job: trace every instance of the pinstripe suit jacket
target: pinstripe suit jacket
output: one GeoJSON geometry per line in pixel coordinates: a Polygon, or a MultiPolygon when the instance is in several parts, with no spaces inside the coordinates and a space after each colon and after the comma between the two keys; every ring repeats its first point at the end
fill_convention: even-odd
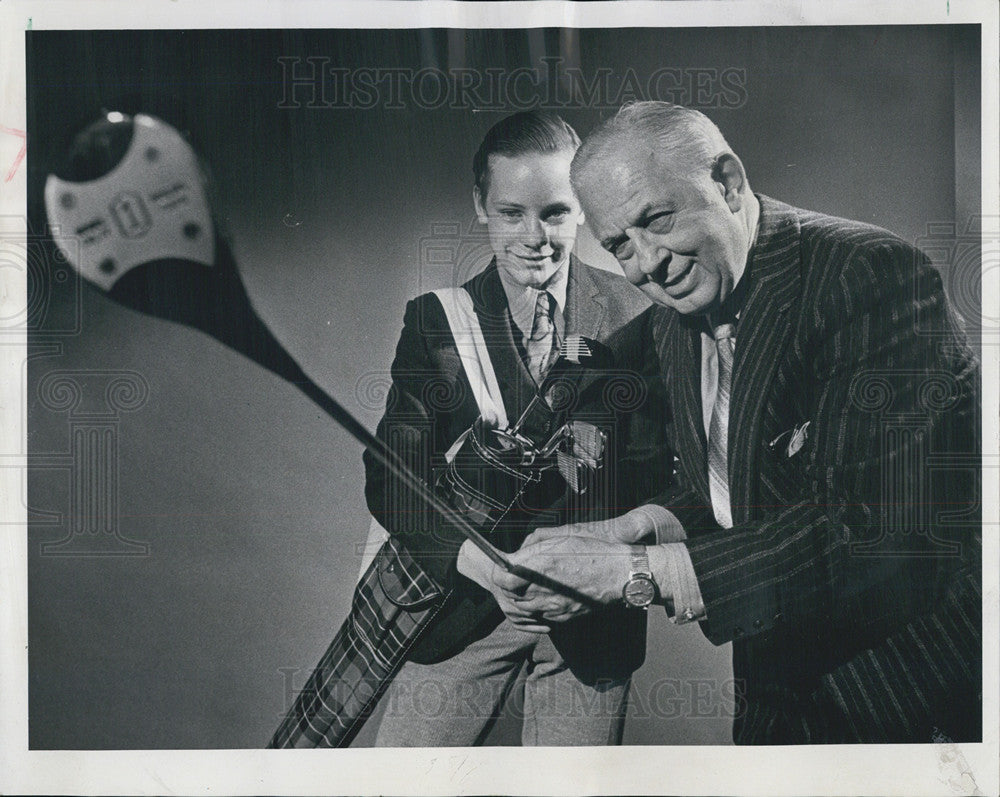
{"type": "MultiPolygon", "coordinates": [[[[440,301],[429,292],[408,303],[392,369],[392,384],[377,432],[417,473],[432,481],[450,444],[474,422],[479,412],[440,301]]],[[[441,586],[458,588],[409,656],[420,663],[444,659],[493,629],[504,618],[492,596],[455,571],[455,560],[464,538],[430,512],[366,453],[366,495],[371,513],[407,550],[417,565],[441,586]]],[[[588,266],[572,256],[568,278],[564,331],[603,341],[612,336],[618,341],[615,372],[642,368],[637,324],[631,324],[650,304],[625,278],[588,266]]],[[[596,508],[607,516],[648,496],[671,463],[664,441],[662,408],[654,371],[640,378],[654,380],[653,391],[638,391],[649,398],[616,412],[618,432],[610,438],[618,443],[614,494],[610,506],[596,508]]],[[[645,620],[617,607],[602,616],[552,631],[552,638],[582,680],[628,675],[642,660],[645,644],[645,620]]],[[[517,420],[535,393],[535,386],[518,352],[505,294],[495,263],[463,285],[471,296],[496,375],[508,419],[517,420]]],[[[494,540],[500,547],[513,550],[532,527],[568,522],[565,484],[554,474],[548,499],[537,496],[534,505],[547,508],[530,527],[494,540]]]]}
{"type": "Polygon", "coordinates": [[[977,366],[949,314],[939,275],[924,256],[896,236],[875,227],[803,211],[762,196],[758,237],[747,267],[748,290],[737,330],[728,442],[728,468],[734,527],[723,531],[712,517],[701,406],[700,337],[704,320],[657,307],[649,313],[651,335],[663,372],[671,410],[670,439],[680,461],[674,484],[654,500],[677,514],[688,533],[688,546],[707,610],[702,630],[716,645],[731,641],[739,696],[733,737],[739,743],[929,741],[935,729],[956,740],[978,735],[981,649],[977,366]],[[809,422],[806,446],[789,457],[785,432],[809,422]]]}

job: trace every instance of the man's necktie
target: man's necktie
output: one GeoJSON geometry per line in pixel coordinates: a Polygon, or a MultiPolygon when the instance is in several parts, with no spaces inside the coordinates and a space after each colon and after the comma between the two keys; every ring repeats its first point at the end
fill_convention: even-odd
{"type": "Polygon", "coordinates": [[[729,528],[733,526],[728,478],[728,439],[729,409],[735,338],[735,326],[729,322],[713,328],[717,352],[718,374],[717,389],[710,422],[708,446],[708,471],[710,492],[715,518],[722,527],[729,528]]]}
{"type": "Polygon", "coordinates": [[[555,303],[548,291],[540,291],[537,298],[531,334],[526,344],[526,350],[528,370],[536,383],[540,383],[551,361],[551,355],[557,347],[557,343],[552,315],[555,308],[555,303]]]}

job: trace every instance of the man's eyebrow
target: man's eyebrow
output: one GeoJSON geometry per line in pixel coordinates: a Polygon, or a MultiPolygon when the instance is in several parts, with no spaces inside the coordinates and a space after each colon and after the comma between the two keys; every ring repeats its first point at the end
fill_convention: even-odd
{"type": "Polygon", "coordinates": [[[643,207],[634,224],[638,224],[649,221],[651,217],[660,215],[665,212],[674,212],[675,208],[674,204],[670,202],[662,202],[660,203],[650,203],[643,207]]]}

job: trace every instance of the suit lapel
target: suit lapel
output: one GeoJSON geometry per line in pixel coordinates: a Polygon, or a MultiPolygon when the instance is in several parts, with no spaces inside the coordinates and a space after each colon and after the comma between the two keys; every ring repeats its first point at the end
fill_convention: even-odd
{"type": "Polygon", "coordinates": [[[663,373],[667,374],[667,388],[672,398],[673,424],[675,431],[677,455],[693,489],[709,504],[710,497],[707,473],[706,442],[702,411],[701,378],[701,333],[702,317],[688,318],[676,313],[671,313],[672,328],[667,335],[671,343],[667,350],[668,362],[662,363],[663,373]]]}
{"type": "Polygon", "coordinates": [[[582,264],[575,256],[571,255],[567,284],[567,292],[565,314],[565,335],[578,334],[595,340],[599,337],[606,315],[606,298],[601,294],[599,286],[587,267],[582,264]]]}
{"type": "Polygon", "coordinates": [[[729,455],[728,470],[734,523],[739,524],[749,519],[752,507],[758,503],[759,462],[764,453],[763,433],[768,401],[776,372],[792,331],[792,314],[787,311],[800,295],[799,226],[797,217],[792,209],[766,197],[759,197],[761,208],[758,236],[747,268],[752,282],[738,325],[733,369],[728,448],[729,455]]]}
{"type": "MultiPolygon", "coordinates": [[[[594,278],[590,269],[572,256],[567,281],[566,305],[564,315],[564,338],[573,335],[581,335],[597,342],[605,320],[607,297],[601,293],[600,286],[594,278]]],[[[563,376],[562,380],[576,386],[577,394],[589,388],[594,381],[601,378],[602,371],[590,369],[572,369],[563,376]]]]}

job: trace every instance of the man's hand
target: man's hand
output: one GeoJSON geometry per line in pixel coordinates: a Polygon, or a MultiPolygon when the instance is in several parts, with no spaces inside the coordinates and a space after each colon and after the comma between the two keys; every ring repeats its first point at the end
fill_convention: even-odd
{"type": "Polygon", "coordinates": [[[549,625],[539,621],[538,617],[515,604],[507,593],[501,589],[494,579],[501,575],[507,575],[474,544],[466,540],[460,548],[456,566],[459,572],[491,593],[503,612],[512,623],[522,630],[534,633],[546,633],[550,630],[549,625]]]}
{"type": "Polygon", "coordinates": [[[509,557],[512,564],[543,575],[577,593],[578,597],[568,595],[498,569],[493,575],[493,580],[506,600],[523,616],[532,617],[538,623],[560,623],[589,612],[598,604],[608,604],[619,600],[630,571],[630,548],[624,543],[607,541],[596,537],[553,535],[553,528],[531,534],[520,549],[509,557]]]}
{"type": "Polygon", "coordinates": [[[540,528],[527,537],[522,548],[548,539],[573,536],[591,537],[613,543],[637,544],[654,535],[658,526],[670,536],[682,541],[685,536],[679,522],[668,510],[658,506],[642,506],[618,517],[604,520],[580,523],[558,527],[540,528]]]}

